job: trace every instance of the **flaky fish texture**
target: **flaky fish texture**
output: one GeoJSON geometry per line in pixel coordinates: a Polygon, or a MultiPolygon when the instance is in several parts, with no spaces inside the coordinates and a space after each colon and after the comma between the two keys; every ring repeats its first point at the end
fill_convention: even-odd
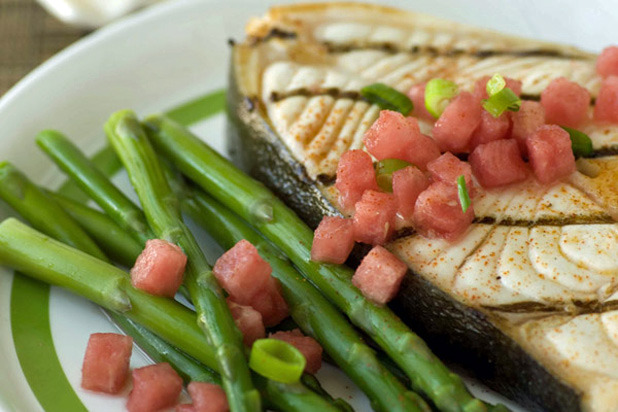
{"type": "MultiPolygon", "coordinates": [[[[394,304],[398,314],[431,343],[436,352],[465,366],[492,387],[533,410],[618,412],[618,156],[618,126],[589,123],[582,128],[593,140],[594,153],[585,163],[586,175],[576,171],[567,181],[548,187],[531,180],[499,190],[479,190],[474,204],[476,219],[466,235],[456,243],[426,238],[404,229],[387,247],[408,264],[410,271],[394,304]]],[[[415,84],[437,77],[453,80],[464,90],[471,90],[478,78],[496,73],[523,81],[522,97],[535,100],[552,80],[562,76],[580,83],[596,97],[601,80],[595,73],[595,55],[571,47],[518,38],[400,10],[355,3],[332,3],[278,7],[248,23],[246,40],[233,46],[229,103],[230,124],[229,134],[236,158],[253,174],[264,181],[315,227],[324,214],[340,214],[334,180],[338,159],[346,150],[363,148],[363,134],[378,117],[379,108],[363,100],[358,91],[365,85],[381,81],[403,92],[415,84]]],[[[431,132],[430,124],[423,124],[424,131],[431,132]]]]}

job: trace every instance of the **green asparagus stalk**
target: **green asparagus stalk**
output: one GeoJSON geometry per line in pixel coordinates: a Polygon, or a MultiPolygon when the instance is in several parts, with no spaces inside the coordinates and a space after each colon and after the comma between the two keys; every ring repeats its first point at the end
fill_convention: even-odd
{"type": "Polygon", "coordinates": [[[322,264],[311,260],[309,253],[314,233],[300,218],[260,183],[245,174],[186,129],[165,117],[152,116],[145,123],[148,133],[154,146],[186,175],[223,204],[251,223],[288,256],[305,277],[315,285],[351,319],[353,323],[370,335],[391,358],[406,372],[414,389],[426,394],[440,410],[448,412],[484,412],[489,408],[469,393],[460,377],[450,371],[430,350],[425,343],[404,324],[388,307],[377,305],[367,300],[351,282],[352,270],[342,265],[322,264]],[[256,218],[254,211],[257,205],[264,209],[264,205],[272,211],[272,218],[256,218]]]}
{"type": "Polygon", "coordinates": [[[231,409],[235,412],[261,410],[260,394],[254,389],[244,352],[241,334],[237,328],[226,304],[224,294],[193,235],[182,220],[178,201],[165,178],[155,153],[150,144],[144,131],[132,112],[122,111],[112,115],[105,126],[107,136],[126,169],[144,210],[148,222],[157,236],[180,246],[189,258],[185,272],[185,282],[198,316],[198,323],[208,339],[208,343],[215,348],[219,365],[218,369],[222,374],[222,385],[227,395],[231,409]]]}
{"type": "MultiPolygon", "coordinates": [[[[208,345],[203,343],[203,335],[195,321],[195,314],[187,308],[172,300],[153,296],[140,291],[132,287],[126,273],[111,265],[90,255],[59,242],[12,218],[8,218],[0,224],[0,264],[12,267],[29,276],[53,285],[60,286],[89,299],[112,312],[120,310],[124,316],[140,324],[198,361],[213,369],[219,368],[215,351],[208,345]]],[[[319,395],[300,384],[283,384],[256,377],[257,384],[270,400],[269,404],[278,409],[300,412],[311,411],[340,412],[338,408],[319,395]]]]}
{"type": "Polygon", "coordinates": [[[228,249],[242,239],[246,239],[259,249],[260,254],[273,268],[273,274],[280,282],[285,300],[289,304],[291,315],[302,330],[316,338],[322,345],[329,355],[368,396],[372,403],[373,409],[377,411],[424,411],[429,409],[424,400],[414,393],[407,390],[377,359],[373,350],[367,346],[346,319],[323,296],[319,291],[302,277],[285,257],[238,216],[201,191],[193,190],[183,203],[185,212],[206,230],[223,248],[228,249]]]}
{"type": "Polygon", "coordinates": [[[154,236],[142,212],[129,198],[113,185],[109,183],[109,179],[91,163],[89,159],[69,140],[59,132],[51,130],[44,130],[37,135],[36,142],[72,180],[87,194],[96,201],[109,216],[116,222],[122,222],[121,226],[137,240],[142,244],[154,236]]]}
{"type": "MultiPolygon", "coordinates": [[[[112,229],[116,227],[107,217],[85,206],[67,199],[61,196],[55,197],[62,205],[67,207],[67,211],[80,222],[94,227],[86,228],[87,232],[95,234],[102,233],[100,246],[112,250],[115,248],[114,244],[116,240],[123,240],[123,236],[116,236],[116,230],[112,229]],[[105,236],[105,234],[114,232],[114,237],[105,236]]],[[[381,383],[370,387],[370,394],[374,393],[383,400],[381,410],[393,410],[390,405],[400,403],[404,406],[404,410],[414,410],[413,407],[409,409],[405,405],[411,402],[404,393],[404,389],[399,382],[388,374],[384,380],[381,375],[382,371],[380,366],[361,371],[361,375],[360,382],[371,382],[377,380],[381,383]],[[402,400],[398,400],[401,396],[402,400]]],[[[334,310],[326,300],[313,288],[300,280],[299,276],[288,264],[288,270],[292,271],[296,277],[297,282],[302,290],[309,288],[312,293],[322,300],[321,304],[329,306],[343,324],[345,332],[342,334],[345,339],[348,336],[356,337],[355,331],[348,325],[347,321],[341,318],[338,311],[334,310]]],[[[363,346],[362,342],[358,339],[346,340],[335,339],[334,342],[338,342],[338,347],[334,349],[337,353],[346,351],[350,351],[353,346],[363,346]]],[[[372,364],[371,359],[374,353],[370,353],[367,357],[363,356],[363,359],[351,359],[350,365],[354,365],[357,369],[360,361],[372,364]]],[[[69,169],[76,170],[79,174],[80,166],[70,164],[72,160],[70,156],[63,155],[69,165],[69,169]]],[[[174,179],[168,179],[171,184],[176,186],[175,190],[181,190],[181,184],[174,179]]],[[[90,187],[95,188],[103,181],[98,180],[94,182],[86,182],[90,187]]],[[[251,229],[247,227],[248,231],[263,242],[264,240],[251,229]]],[[[307,302],[302,299],[296,299],[303,304],[303,312],[306,312],[307,302]]],[[[316,324],[320,316],[324,314],[320,312],[313,316],[313,320],[316,324]]],[[[307,384],[307,379],[313,378],[309,375],[304,375],[304,383],[307,384]]],[[[360,355],[364,355],[363,350],[358,350],[353,353],[360,355]]],[[[165,168],[169,178],[173,174],[169,172],[169,168],[165,168]]],[[[111,185],[111,182],[103,182],[104,185],[111,185]]],[[[117,322],[125,325],[127,321],[123,322],[117,322]]],[[[322,396],[329,396],[325,392],[322,396]]],[[[346,404],[339,406],[346,408],[346,404]]],[[[83,180],[87,180],[87,177],[82,177],[83,180]]],[[[226,211],[228,215],[231,212],[226,211]]],[[[291,307],[295,306],[291,303],[291,307]]]]}
{"type": "Polygon", "coordinates": [[[143,249],[144,245],[137,241],[127,233],[124,229],[119,226],[107,215],[69,198],[58,194],[47,192],[71,217],[74,221],[78,223],[82,228],[111,259],[128,267],[131,267],[143,249]]]}

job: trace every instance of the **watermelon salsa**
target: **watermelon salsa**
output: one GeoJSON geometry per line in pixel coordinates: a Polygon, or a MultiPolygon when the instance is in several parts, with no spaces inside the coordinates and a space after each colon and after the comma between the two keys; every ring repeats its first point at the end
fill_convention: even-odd
{"type": "MultiPolygon", "coordinates": [[[[618,123],[618,46],[604,49],[597,62],[597,72],[603,79],[593,111],[590,110],[591,96],[587,89],[565,78],[554,79],[542,92],[539,101],[521,100],[522,82],[497,75],[482,77],[476,81],[472,92],[444,92],[444,98],[429,95],[427,83],[414,84],[407,94],[414,107],[411,112],[407,109],[381,110],[377,119],[364,134],[364,150],[350,150],[342,155],[338,165],[335,184],[337,190],[340,210],[349,217],[325,217],[316,230],[312,248],[312,260],[338,264],[346,261],[356,241],[374,246],[356,271],[352,281],[366,297],[379,304],[384,304],[394,297],[406,269],[405,265],[383,247],[398,229],[411,228],[423,236],[455,242],[463,236],[474,219],[473,199],[479,187],[490,190],[521,182],[531,178],[545,185],[551,185],[569,177],[576,169],[571,133],[575,132],[587,139],[584,133],[572,130],[592,121],[618,123]],[[402,165],[385,180],[383,174],[385,162],[402,165]],[[419,121],[433,123],[432,138],[421,133],[419,121]],[[433,102],[444,103],[446,98],[446,105],[432,107],[433,102]]],[[[446,80],[434,79],[438,83],[457,88],[455,84],[446,80]]]]}

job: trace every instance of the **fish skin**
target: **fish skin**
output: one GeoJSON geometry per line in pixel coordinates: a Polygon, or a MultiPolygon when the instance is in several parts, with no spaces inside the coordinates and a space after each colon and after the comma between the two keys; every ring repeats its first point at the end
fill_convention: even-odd
{"type": "MultiPolygon", "coordinates": [[[[234,160],[284,199],[314,229],[324,215],[343,215],[336,207],[332,170],[340,153],[351,148],[362,148],[362,132],[377,118],[378,110],[358,98],[359,88],[386,74],[386,79],[402,92],[413,83],[438,75],[455,76],[447,64],[459,59],[465,72],[457,79],[462,89],[470,88],[475,78],[487,73],[474,71],[484,65],[487,70],[520,65],[540,66],[547,73],[539,84],[524,78],[523,94],[530,96],[540,93],[542,86],[563,73],[561,67],[575,66],[572,79],[583,83],[595,97],[600,80],[594,75],[594,56],[570,47],[519,39],[423,16],[421,31],[458,32],[459,49],[440,46],[437,35],[427,44],[410,53],[385,40],[392,36],[403,38],[402,27],[411,19],[418,23],[420,16],[387,8],[364,5],[330,3],[326,5],[283,6],[272,9],[265,18],[253,20],[248,27],[248,41],[234,46],[228,101],[228,131],[234,160]],[[342,19],[366,19],[368,11],[373,19],[388,18],[393,30],[374,30],[372,42],[355,40],[347,46],[331,41],[338,30],[320,27],[321,22],[342,19]],[[271,46],[278,50],[278,72],[270,80],[249,69],[257,54],[268,53],[271,46]],[[304,126],[295,122],[312,98],[315,107],[325,110],[319,117],[320,128],[307,118],[304,126]],[[405,71],[424,66],[417,77],[399,80],[405,71]],[[328,150],[316,143],[315,136],[319,136],[336,150],[328,150]],[[292,128],[299,137],[298,142],[286,140],[285,136],[292,128]],[[502,48],[500,53],[490,53],[482,44],[502,48]],[[293,114],[286,118],[287,110],[276,110],[276,106],[289,105],[293,114]],[[318,66],[321,73],[306,71],[307,64],[318,66]],[[343,114],[338,117],[333,115],[332,107],[340,107],[343,114]],[[376,59],[386,59],[384,63],[372,66],[376,59]],[[355,74],[345,79],[341,71],[355,74]],[[470,52],[460,52],[466,44],[470,52]]],[[[613,279],[598,297],[582,292],[551,300],[551,291],[566,287],[547,278],[544,298],[530,299],[529,290],[501,306],[488,301],[481,304],[447,293],[450,287],[427,280],[427,274],[410,270],[393,305],[400,316],[431,345],[438,355],[462,365],[489,386],[533,411],[613,411],[612,397],[597,388],[609,379],[587,370],[583,371],[592,383],[588,386],[572,379],[574,368],[559,365],[561,359],[542,356],[541,347],[552,349],[545,336],[563,336],[545,325],[553,322],[579,324],[582,316],[607,319],[615,312],[617,296],[606,297],[616,290],[613,279]]],[[[607,194],[577,173],[566,185],[565,192],[576,205],[552,201],[553,192],[544,188],[528,188],[527,194],[509,193],[506,198],[482,191],[485,214],[477,217],[478,225],[537,227],[564,222],[568,224],[613,224],[612,194],[607,194]]],[[[583,128],[591,137],[597,155],[614,155],[618,146],[618,127],[587,124],[583,128]]],[[[369,248],[357,245],[350,263],[357,262],[369,248]]],[[[388,248],[396,252],[396,243],[415,236],[408,232],[388,248]]],[[[601,180],[612,181],[618,167],[609,171],[601,180]]],[[[506,76],[518,78],[507,70],[506,76]]],[[[599,160],[604,168],[606,157],[599,160]]],[[[411,37],[422,39],[422,33],[411,37]]]]}

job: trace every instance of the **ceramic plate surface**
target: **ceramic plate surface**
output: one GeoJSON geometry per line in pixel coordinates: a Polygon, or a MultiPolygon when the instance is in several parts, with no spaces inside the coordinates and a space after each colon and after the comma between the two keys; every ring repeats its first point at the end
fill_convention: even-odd
{"type": "MultiPolygon", "coordinates": [[[[201,136],[220,150],[224,149],[223,91],[226,83],[229,38],[241,38],[244,23],[250,16],[262,14],[273,1],[212,1],[182,0],[162,3],[126,18],[95,33],[72,46],[35,70],[0,100],[0,160],[9,159],[38,183],[55,187],[62,181],[62,176],[35,146],[33,139],[38,131],[48,128],[60,129],[90,155],[106,144],[101,127],[112,111],[131,107],[140,115],[180,108],[175,112],[201,136]]],[[[108,411],[123,410],[127,393],[114,397],[90,393],[79,388],[81,363],[89,333],[117,330],[96,306],[58,288],[48,288],[0,268],[0,411],[108,411]]],[[[618,9],[609,1],[582,2],[553,0],[544,2],[521,0],[517,2],[478,0],[463,2],[456,0],[415,1],[401,2],[392,1],[385,3],[527,37],[566,42],[595,51],[618,40],[618,9]]],[[[327,366],[318,375],[332,395],[344,397],[359,411],[370,411],[369,404],[361,393],[335,368],[327,366]]],[[[135,350],[130,366],[138,367],[147,363],[149,358],[135,350]]],[[[501,399],[473,383],[474,391],[487,400],[501,399]]],[[[130,186],[122,174],[114,179],[127,190],[130,186]]],[[[0,219],[13,213],[0,202],[0,219]]]]}

